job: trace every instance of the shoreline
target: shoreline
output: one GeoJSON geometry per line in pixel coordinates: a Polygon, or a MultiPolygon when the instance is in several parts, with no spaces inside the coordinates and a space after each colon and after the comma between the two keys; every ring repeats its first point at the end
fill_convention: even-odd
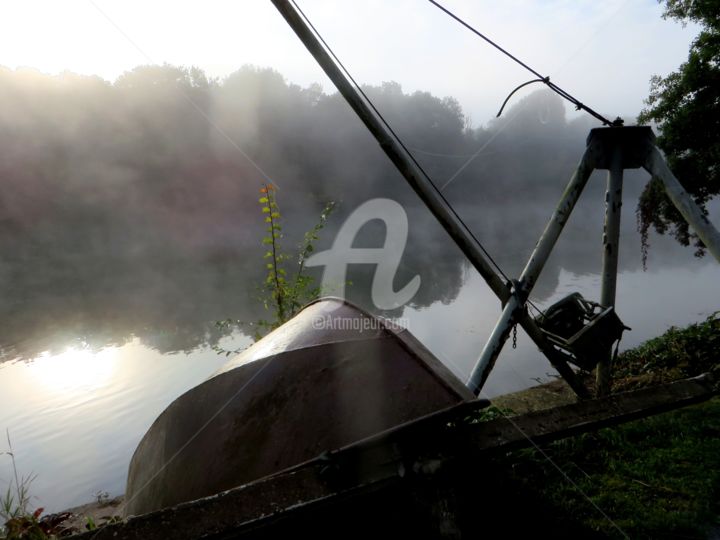
{"type": "Polygon", "coordinates": [[[124,494],[119,496],[105,500],[93,501],[58,512],[58,514],[69,513],[73,515],[62,524],[67,528],[74,530],[78,533],[87,531],[88,518],[90,518],[96,527],[101,527],[121,515],[122,506],[124,502],[124,494]]]}

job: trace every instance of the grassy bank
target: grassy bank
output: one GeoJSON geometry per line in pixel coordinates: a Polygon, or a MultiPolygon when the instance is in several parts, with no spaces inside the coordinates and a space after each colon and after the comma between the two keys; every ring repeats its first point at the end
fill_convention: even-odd
{"type": "Polygon", "coordinates": [[[716,312],[703,322],[692,324],[684,328],[671,328],[661,336],[650,340],[635,348],[621,353],[613,367],[613,375],[615,379],[613,390],[618,391],[667,382],[674,380],[696,376],[710,371],[720,378],[720,312],[716,312]]]}
{"type": "Polygon", "coordinates": [[[556,442],[540,449],[515,452],[507,457],[506,466],[516,481],[554,506],[565,520],[581,523],[612,538],[623,538],[623,533],[632,538],[707,538],[709,530],[720,526],[720,397],[705,403],[624,425],[556,442]]]}
{"type": "MultiPolygon", "coordinates": [[[[705,403],[612,428],[555,442],[542,448],[515,452],[507,456],[505,464],[513,480],[553,505],[564,519],[584,525],[612,538],[708,538],[711,531],[720,531],[720,397],[705,403]]],[[[614,390],[621,391],[711,372],[720,375],[720,318],[716,314],[703,322],[680,329],[672,328],[664,334],[620,355],[615,368],[616,379],[614,390]]]]}

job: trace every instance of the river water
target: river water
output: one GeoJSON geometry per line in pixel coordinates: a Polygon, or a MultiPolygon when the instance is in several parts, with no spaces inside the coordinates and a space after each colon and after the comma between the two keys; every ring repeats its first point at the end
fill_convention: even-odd
{"type": "MultiPolygon", "coordinates": [[[[6,432],[11,442],[19,474],[32,477],[33,505],[56,511],[92,500],[95,493],[123,494],[129,460],[139,440],[160,412],[176,397],[208,377],[227,360],[211,346],[235,351],[253,340],[236,326],[220,327],[215,322],[225,319],[256,321],[266,315],[257,297],[257,284],[263,280],[264,266],[256,205],[235,221],[215,222],[215,206],[202,207],[203,222],[175,220],[136,224],[121,208],[122,226],[112,223],[102,230],[81,221],[76,212],[58,215],[53,223],[40,223],[22,243],[9,233],[3,240],[6,247],[0,271],[0,451],[8,450],[6,432]]],[[[500,303],[410,191],[399,180],[391,192],[348,195],[348,186],[339,185],[329,198],[346,201],[322,233],[317,249],[328,249],[344,219],[365,199],[383,196],[398,201],[408,214],[408,241],[393,284],[396,291],[416,275],[422,277],[418,292],[405,307],[385,312],[375,308],[370,295],[375,266],[366,264],[350,266],[348,298],[371,312],[402,320],[408,329],[464,381],[500,313],[500,303]]],[[[624,323],[633,329],[623,337],[621,349],[632,347],[672,326],[699,321],[720,309],[720,266],[710,257],[698,258],[669,238],[652,236],[647,272],[642,269],[638,236],[631,216],[623,216],[617,310],[624,323]]],[[[488,184],[455,195],[456,208],[509,275],[518,276],[561,190],[563,179],[554,184],[525,183],[511,197],[504,193],[486,196],[488,184]]],[[[595,173],[533,292],[533,301],[541,308],[576,290],[592,301],[599,298],[604,175],[595,173]]],[[[553,376],[553,370],[520,330],[516,350],[507,344],[486,386],[485,395],[492,396],[529,387],[553,376]]],[[[302,193],[280,200],[294,241],[315,222],[317,201],[302,193]]],[[[375,220],[364,225],[352,247],[376,247],[384,234],[381,221],[375,220]]],[[[628,173],[625,206],[632,210],[643,184],[628,173]]],[[[4,492],[13,474],[9,456],[0,454],[0,490],[4,492]]],[[[710,219],[720,223],[720,203],[710,207],[710,219]]]]}
{"type": "MultiPolygon", "coordinates": [[[[33,504],[52,512],[91,500],[96,491],[108,491],[112,496],[123,493],[128,464],[134,448],[155,417],[176,397],[211,374],[227,360],[208,347],[165,355],[134,339],[124,344],[92,351],[76,344],[57,354],[43,353],[31,360],[0,363],[0,426],[9,433],[20,474],[36,476],[32,483],[33,504]]],[[[618,289],[618,313],[633,330],[624,337],[621,348],[631,347],[673,325],[683,325],[704,318],[719,308],[720,266],[711,260],[688,257],[682,265],[621,272],[618,289]]],[[[446,304],[437,302],[423,309],[406,308],[401,316],[413,333],[459,376],[466,377],[499,310],[499,305],[477,274],[468,270],[456,301],[446,304]]],[[[485,389],[489,396],[528,387],[548,378],[553,371],[524,334],[519,334],[517,350],[507,345],[485,389]]],[[[599,276],[561,270],[557,287],[541,303],[540,308],[574,290],[590,298],[598,297],[599,276]]],[[[226,349],[242,347],[251,340],[239,332],[219,342],[226,349]]],[[[11,474],[9,457],[1,456],[0,478],[7,483],[11,474]]]]}

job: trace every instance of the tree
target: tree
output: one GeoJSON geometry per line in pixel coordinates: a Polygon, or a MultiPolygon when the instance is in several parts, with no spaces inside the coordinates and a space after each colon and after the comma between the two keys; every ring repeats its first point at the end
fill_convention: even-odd
{"type": "MultiPolygon", "coordinates": [[[[687,61],[665,78],[652,76],[650,94],[645,103],[649,106],[642,111],[638,119],[639,123],[657,122],[660,133],[656,143],[664,152],[670,168],[704,211],[708,201],[720,192],[720,0],[658,0],[666,2],[663,17],[678,20],[684,25],[693,21],[701,26],[701,31],[692,43],[687,61]]],[[[683,245],[693,244],[698,248],[696,255],[701,256],[704,252],[702,243],[696,235],[688,230],[688,225],[666,196],[659,180],[654,178],[645,187],[638,206],[638,223],[643,241],[643,254],[647,253],[647,236],[651,226],[661,235],[669,231],[683,245]]]]}

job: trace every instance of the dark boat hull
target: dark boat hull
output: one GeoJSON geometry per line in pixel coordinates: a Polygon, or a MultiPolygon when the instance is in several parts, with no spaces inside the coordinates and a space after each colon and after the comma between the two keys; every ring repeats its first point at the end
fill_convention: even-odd
{"type": "Polygon", "coordinates": [[[471,393],[406,330],[396,331],[387,328],[375,318],[340,300],[326,299],[310,305],[294,319],[264,338],[230,362],[211,378],[177,398],[158,418],[142,439],[131,461],[126,492],[126,515],[135,515],[221,492],[274,473],[357,441],[383,430],[473,397],[471,393]],[[329,329],[313,328],[321,317],[329,329]],[[344,321],[333,326],[332,320],[344,321]]]}

